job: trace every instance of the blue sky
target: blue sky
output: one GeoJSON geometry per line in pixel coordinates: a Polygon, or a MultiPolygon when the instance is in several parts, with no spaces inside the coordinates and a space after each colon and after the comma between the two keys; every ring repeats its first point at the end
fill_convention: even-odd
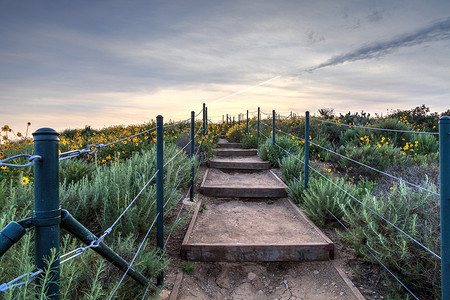
{"type": "Polygon", "coordinates": [[[309,110],[313,113],[323,107],[333,107],[336,112],[361,111],[384,113],[391,109],[408,109],[425,103],[433,112],[450,109],[450,1],[359,1],[353,0],[331,1],[210,1],[12,1],[0,0],[0,102],[2,109],[0,125],[8,124],[17,131],[23,131],[28,121],[32,122],[34,130],[40,127],[52,127],[58,130],[89,125],[100,128],[106,125],[140,123],[162,114],[167,119],[187,119],[191,110],[199,110],[204,101],[209,107],[209,113],[213,120],[220,120],[222,115],[255,110],[259,105],[264,111],[276,110],[285,113],[309,110]],[[270,82],[234,96],[218,100],[273,78],[270,82]]]}

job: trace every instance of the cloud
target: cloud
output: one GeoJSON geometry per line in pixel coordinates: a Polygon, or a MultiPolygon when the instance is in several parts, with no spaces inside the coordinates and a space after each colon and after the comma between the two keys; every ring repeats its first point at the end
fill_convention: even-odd
{"type": "Polygon", "coordinates": [[[332,57],[325,62],[306,70],[307,72],[311,72],[321,68],[333,66],[349,62],[374,58],[383,56],[396,50],[403,47],[410,47],[433,41],[438,41],[450,38],[450,17],[444,20],[433,24],[411,33],[403,35],[385,42],[380,42],[365,46],[350,52],[332,57]]]}

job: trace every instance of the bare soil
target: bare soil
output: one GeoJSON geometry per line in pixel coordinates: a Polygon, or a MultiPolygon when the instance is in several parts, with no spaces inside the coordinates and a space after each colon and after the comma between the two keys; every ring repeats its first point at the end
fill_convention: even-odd
{"type": "Polygon", "coordinates": [[[224,244],[228,243],[235,244],[293,244],[316,243],[324,243],[325,241],[315,229],[307,223],[305,219],[293,210],[291,205],[286,198],[269,201],[251,201],[212,199],[207,198],[203,200],[207,209],[199,214],[191,235],[189,242],[211,244],[217,243],[224,244]]]}
{"type": "Polygon", "coordinates": [[[248,162],[252,163],[265,162],[262,160],[257,156],[246,156],[248,157],[242,156],[237,156],[233,157],[216,157],[212,159],[212,160],[220,162],[248,162]]]}
{"type": "Polygon", "coordinates": [[[237,187],[267,188],[273,187],[275,188],[284,187],[270,171],[266,171],[251,173],[243,173],[233,172],[229,173],[216,169],[209,169],[207,177],[205,182],[205,186],[237,187]]]}

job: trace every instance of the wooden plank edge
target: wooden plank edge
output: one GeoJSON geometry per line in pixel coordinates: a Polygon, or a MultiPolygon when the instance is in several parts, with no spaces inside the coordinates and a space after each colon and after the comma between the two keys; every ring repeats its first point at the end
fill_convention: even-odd
{"type": "Polygon", "coordinates": [[[205,184],[206,180],[209,170],[210,169],[206,169],[202,182],[200,186],[200,192],[204,193],[203,192],[203,191],[205,184]]]}
{"type": "Polygon", "coordinates": [[[207,196],[213,197],[234,198],[286,198],[287,194],[285,189],[281,187],[265,188],[249,188],[235,187],[237,188],[229,187],[205,186],[201,188],[201,193],[207,196]]]}
{"type": "Polygon", "coordinates": [[[337,261],[332,262],[333,266],[336,270],[342,279],[349,288],[357,300],[365,300],[365,298],[361,293],[356,287],[354,284],[340,267],[337,262],[337,261]]]}
{"type": "Polygon", "coordinates": [[[176,278],[174,285],[169,297],[169,300],[177,300],[183,277],[183,272],[184,271],[180,270],[177,275],[176,278]]]}
{"type": "Polygon", "coordinates": [[[287,186],[283,181],[282,179],[278,177],[272,169],[269,169],[270,173],[275,177],[278,182],[280,182],[280,183],[286,190],[287,186]]]}
{"type": "Polygon", "coordinates": [[[268,245],[214,244],[193,244],[187,245],[184,259],[193,261],[226,262],[251,261],[255,262],[270,261],[326,261],[330,260],[329,253],[329,245],[325,243],[320,244],[308,243],[310,244],[268,245]]]}
{"type": "Polygon", "coordinates": [[[287,199],[288,201],[291,205],[297,212],[298,214],[302,216],[302,218],[314,228],[319,234],[323,238],[327,241],[327,243],[331,244],[335,245],[334,244],[316,225],[301,211],[299,207],[292,202],[288,197],[287,199]]]}
{"type": "MultiPolygon", "coordinates": [[[[198,200],[194,210],[194,213],[191,220],[187,231],[182,243],[181,248],[181,252],[183,252],[183,246],[188,244],[189,239],[196,221],[202,201],[200,200],[198,200]]],[[[183,253],[181,253],[181,257],[183,258],[183,253]]]]}

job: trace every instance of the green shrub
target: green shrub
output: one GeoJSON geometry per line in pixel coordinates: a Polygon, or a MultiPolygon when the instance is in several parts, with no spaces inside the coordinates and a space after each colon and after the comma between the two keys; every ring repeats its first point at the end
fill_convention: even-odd
{"type": "MultiPolygon", "coordinates": [[[[328,160],[332,158],[335,155],[328,151],[316,146],[312,144],[310,144],[310,153],[311,157],[315,157],[316,159],[323,160],[328,160]]],[[[330,141],[324,136],[320,135],[314,137],[311,142],[320,146],[328,149],[334,151],[334,148],[330,141]]]]}
{"type": "Polygon", "coordinates": [[[185,274],[192,274],[195,268],[195,266],[190,262],[186,262],[182,264],[182,269],[185,274]]]}
{"type": "Polygon", "coordinates": [[[69,159],[61,161],[60,164],[59,177],[61,183],[71,184],[77,182],[86,177],[86,178],[90,179],[95,169],[95,164],[89,163],[84,160],[73,158],[74,159],[69,159]]]}
{"type": "MultiPolygon", "coordinates": [[[[440,261],[430,253],[363,206],[353,200],[352,205],[345,206],[343,219],[350,229],[341,233],[344,240],[352,244],[359,255],[364,256],[367,260],[376,262],[363,246],[367,247],[415,293],[421,294],[423,299],[439,299],[440,273],[440,261]]],[[[361,201],[377,213],[393,223],[402,230],[439,255],[440,250],[439,215],[439,203],[438,198],[429,193],[408,188],[404,184],[394,185],[392,192],[386,195],[361,197],[361,201]]],[[[401,295],[407,292],[394,281],[386,280],[392,283],[392,288],[401,295]]],[[[433,185],[429,184],[430,190],[437,190],[433,185]]]]}
{"type": "Polygon", "coordinates": [[[316,224],[323,227],[326,224],[336,222],[332,215],[328,211],[332,212],[339,220],[344,216],[344,212],[350,204],[351,198],[344,192],[336,186],[337,185],[346,191],[350,191],[353,195],[361,192],[351,184],[346,182],[344,178],[332,180],[336,183],[336,185],[327,180],[323,178],[315,178],[309,181],[308,188],[304,191],[301,205],[304,209],[307,216],[316,224]]]}
{"type": "Polygon", "coordinates": [[[235,124],[235,125],[229,128],[226,134],[226,137],[229,142],[240,143],[242,139],[245,135],[245,129],[244,124],[238,125],[240,124],[235,124]]]}
{"type": "Polygon", "coordinates": [[[432,135],[426,134],[416,134],[414,140],[414,145],[416,145],[413,153],[426,155],[428,154],[432,154],[438,152],[439,148],[439,142],[438,138],[432,135]]]}
{"type": "Polygon", "coordinates": [[[276,145],[272,145],[272,139],[267,139],[265,143],[258,149],[258,156],[263,160],[270,161],[273,166],[275,167],[279,166],[279,164],[282,158],[288,156],[290,152],[293,155],[297,155],[300,150],[300,146],[296,141],[289,138],[281,137],[276,137],[276,145]]]}
{"type": "Polygon", "coordinates": [[[300,204],[302,203],[304,188],[304,179],[303,175],[299,174],[301,175],[297,177],[299,178],[292,178],[287,184],[287,192],[289,199],[290,199],[296,203],[300,204]]]}
{"type": "MultiPolygon", "coordinates": [[[[396,148],[391,145],[373,146],[375,145],[365,145],[358,147],[352,147],[348,148],[341,147],[338,152],[354,160],[379,170],[382,171],[388,167],[394,165],[402,165],[403,167],[413,164],[412,160],[402,153],[401,149],[396,148]]],[[[374,179],[381,175],[379,173],[361,165],[344,158],[340,158],[338,165],[352,177],[357,177],[362,176],[370,179],[374,179]]]]}
{"type": "Polygon", "coordinates": [[[294,157],[290,155],[287,156],[281,159],[280,169],[283,180],[287,183],[288,183],[292,180],[300,177],[303,176],[304,170],[304,163],[302,163],[304,159],[304,158],[303,150],[300,154],[294,157]]]}
{"type": "MultiPolygon", "coordinates": [[[[380,139],[384,137],[392,142],[394,146],[399,147],[404,147],[405,143],[413,138],[413,133],[407,133],[387,131],[372,130],[375,138],[380,139]]],[[[382,119],[375,123],[373,127],[377,128],[386,129],[397,130],[410,131],[414,131],[414,127],[409,124],[400,121],[400,120],[393,118],[386,119],[382,119]]]]}
{"type": "Polygon", "coordinates": [[[242,148],[247,149],[256,149],[257,147],[257,136],[255,136],[252,134],[245,134],[241,140],[242,148]]]}

